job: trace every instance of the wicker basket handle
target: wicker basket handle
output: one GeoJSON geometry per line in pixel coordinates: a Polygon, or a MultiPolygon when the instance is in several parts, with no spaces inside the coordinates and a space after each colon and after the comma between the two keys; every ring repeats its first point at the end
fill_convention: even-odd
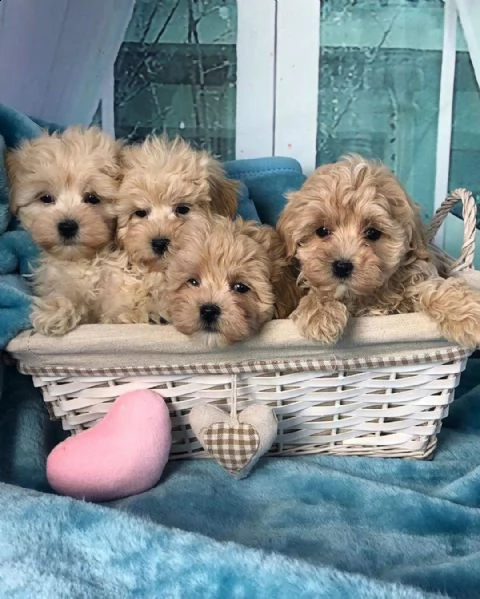
{"type": "Polygon", "coordinates": [[[459,188],[451,193],[437,210],[427,231],[427,239],[430,244],[438,230],[453,207],[461,200],[463,208],[462,212],[464,224],[464,237],[462,249],[460,257],[451,267],[451,271],[459,271],[472,268],[474,259],[475,249],[476,220],[477,208],[476,202],[471,192],[463,188],[459,188]]]}

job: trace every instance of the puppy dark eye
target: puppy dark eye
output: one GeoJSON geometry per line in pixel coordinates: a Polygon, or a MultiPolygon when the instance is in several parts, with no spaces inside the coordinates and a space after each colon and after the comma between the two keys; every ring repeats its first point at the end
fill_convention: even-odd
{"type": "Polygon", "coordinates": [[[377,229],[373,228],[369,228],[365,230],[364,235],[366,239],[370,241],[374,241],[378,240],[381,236],[382,232],[377,229]]]}
{"type": "Polygon", "coordinates": [[[231,285],[231,289],[236,292],[242,294],[246,293],[251,290],[248,286],[240,282],[238,282],[231,285]]]}
{"type": "Polygon", "coordinates": [[[148,213],[147,210],[141,209],[137,209],[139,210],[134,211],[133,215],[139,218],[143,218],[147,217],[148,213]]]}
{"type": "Polygon", "coordinates": [[[188,284],[193,287],[198,287],[200,286],[200,282],[198,279],[192,278],[188,280],[187,283],[188,284]]]}
{"type": "Polygon", "coordinates": [[[83,202],[88,204],[95,205],[99,204],[101,200],[98,196],[92,193],[86,193],[83,198],[83,202]]]}
{"type": "Polygon", "coordinates": [[[187,214],[190,212],[191,208],[188,204],[180,204],[174,207],[174,213],[178,216],[182,216],[187,214]]]}
{"type": "Polygon", "coordinates": [[[320,238],[324,238],[330,235],[331,233],[331,232],[328,228],[324,227],[321,227],[316,230],[316,235],[320,237],[320,238]]]}
{"type": "Polygon", "coordinates": [[[46,204],[51,204],[55,203],[55,201],[54,197],[48,194],[43,194],[45,195],[40,196],[39,200],[43,203],[46,204]]]}

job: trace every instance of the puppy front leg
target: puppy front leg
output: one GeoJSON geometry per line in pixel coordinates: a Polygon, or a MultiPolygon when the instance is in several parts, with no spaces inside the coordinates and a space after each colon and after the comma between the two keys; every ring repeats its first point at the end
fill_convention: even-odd
{"type": "Polygon", "coordinates": [[[61,336],[73,329],[84,319],[86,312],[84,308],[77,306],[67,298],[59,296],[48,296],[44,298],[34,298],[34,303],[31,315],[32,326],[38,332],[45,335],[54,336],[61,336]]]}
{"type": "Polygon", "coordinates": [[[159,324],[164,325],[169,323],[170,319],[168,311],[168,303],[166,299],[166,294],[164,288],[160,287],[161,288],[152,289],[150,292],[147,304],[148,318],[149,322],[153,324],[159,324]]]}
{"type": "Polygon", "coordinates": [[[310,290],[307,295],[302,298],[298,306],[290,316],[303,336],[310,339],[318,341],[324,344],[335,344],[342,336],[348,321],[349,314],[347,308],[343,303],[336,300],[326,300],[310,290]]]}
{"type": "Polygon", "coordinates": [[[473,348],[480,345],[480,293],[474,290],[463,281],[451,278],[447,279],[438,278],[426,281],[418,285],[415,290],[419,309],[435,321],[445,338],[464,347],[473,348]]]}

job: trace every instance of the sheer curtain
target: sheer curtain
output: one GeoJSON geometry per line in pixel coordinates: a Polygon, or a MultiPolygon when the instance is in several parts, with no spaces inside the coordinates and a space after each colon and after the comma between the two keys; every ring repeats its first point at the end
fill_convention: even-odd
{"type": "Polygon", "coordinates": [[[135,0],[2,0],[0,12],[0,101],[35,117],[65,125],[74,123],[89,124],[94,114],[101,96],[104,81],[113,71],[113,66],[131,16],[135,0]]]}

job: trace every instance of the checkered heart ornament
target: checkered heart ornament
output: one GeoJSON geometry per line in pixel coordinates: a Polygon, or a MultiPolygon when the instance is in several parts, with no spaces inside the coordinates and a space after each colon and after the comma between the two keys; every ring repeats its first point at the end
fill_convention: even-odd
{"type": "Polygon", "coordinates": [[[190,426],[207,453],[219,463],[229,474],[238,479],[244,478],[248,475],[259,459],[263,455],[269,450],[277,435],[277,420],[273,409],[264,405],[251,405],[237,415],[237,379],[235,374],[232,378],[232,395],[229,414],[217,407],[209,404],[194,407],[191,411],[189,416],[190,426]]]}

